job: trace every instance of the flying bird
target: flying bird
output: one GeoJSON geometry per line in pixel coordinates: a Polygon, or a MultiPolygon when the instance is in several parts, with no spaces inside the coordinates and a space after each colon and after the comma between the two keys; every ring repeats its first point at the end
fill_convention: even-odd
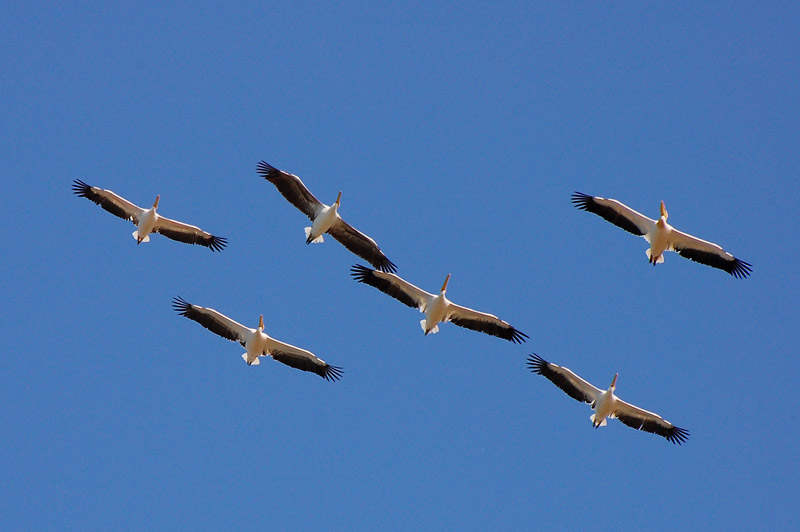
{"type": "Polygon", "coordinates": [[[598,215],[617,226],[635,235],[643,237],[651,246],[646,252],[649,261],[653,265],[664,262],[663,251],[675,251],[685,258],[725,271],[737,278],[747,278],[753,269],[750,264],[737,258],[725,251],[718,245],[679,231],[667,223],[668,213],[662,200],[660,210],[661,215],[657,221],[645,216],[616,200],[590,196],[576,191],[570,198],[575,207],[598,215]]]}
{"type": "Polygon", "coordinates": [[[449,321],[459,326],[505,339],[515,343],[523,343],[528,336],[514,328],[508,323],[491,314],[481,312],[457,305],[449,301],[445,296],[447,285],[451,276],[448,274],[438,294],[431,294],[411,284],[394,274],[373,270],[361,265],[354,265],[351,269],[351,274],[357,281],[370,285],[391,296],[410,307],[419,309],[426,316],[420,323],[425,335],[439,332],[438,323],[449,321]]]}
{"type": "Polygon", "coordinates": [[[341,196],[340,191],[335,202],[329,206],[322,203],[311,193],[298,176],[276,169],[262,160],[257,166],[257,172],[265,179],[276,186],[279,192],[293,205],[306,215],[312,222],[312,226],[305,227],[306,243],[323,243],[323,233],[328,233],[353,253],[371,264],[379,270],[392,273],[396,272],[396,265],[387,258],[373,239],[351,226],[341,218],[338,212],[341,196]]]}
{"type": "Polygon", "coordinates": [[[279,341],[272,338],[263,332],[264,326],[263,315],[260,316],[258,328],[252,329],[244,326],[213,309],[191,304],[178,296],[173,298],[172,305],[174,310],[220,336],[232,341],[239,342],[247,350],[241,357],[250,365],[260,365],[259,356],[270,356],[275,360],[294,368],[315,373],[328,380],[333,381],[339,380],[342,374],[342,369],[328,364],[308,351],[279,341]]]}
{"type": "Polygon", "coordinates": [[[665,420],[657,414],[647,411],[621,400],[614,394],[618,374],[615,375],[608,389],[604,391],[592,385],[567,368],[546,361],[536,354],[531,354],[528,359],[528,368],[533,372],[545,377],[573,398],[579,401],[590,404],[594,412],[590,417],[594,427],[606,426],[608,418],[616,418],[626,425],[633,428],[662,436],[674,444],[681,444],[687,440],[689,433],[686,429],[680,428],[665,420]]]}
{"type": "Polygon", "coordinates": [[[142,208],[128,201],[110,190],[106,190],[91,186],[80,180],[74,180],[72,187],[74,193],[79,196],[84,197],[97,204],[109,212],[121,218],[131,221],[137,226],[137,230],[132,233],[138,244],[150,241],[149,233],[159,233],[170,239],[186,243],[203,245],[214,251],[220,251],[226,246],[227,242],[225,238],[212,235],[195,226],[176,221],[162,216],[157,211],[160,195],[156,197],[152,207],[148,209],[142,208]]]}

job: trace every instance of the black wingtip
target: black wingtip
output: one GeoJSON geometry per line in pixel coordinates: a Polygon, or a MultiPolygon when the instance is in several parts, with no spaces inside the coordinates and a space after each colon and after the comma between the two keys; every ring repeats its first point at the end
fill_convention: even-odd
{"type": "Polygon", "coordinates": [[[576,191],[571,196],[571,201],[574,206],[582,210],[588,210],[589,203],[593,200],[592,196],[576,191]]]}
{"type": "Polygon", "coordinates": [[[192,305],[179,296],[175,296],[172,301],[172,308],[181,315],[186,316],[191,306],[192,305]]]}
{"type": "Polygon", "coordinates": [[[549,363],[535,353],[532,353],[528,358],[527,366],[530,371],[538,374],[542,375],[546,366],[549,363]]]}
{"type": "Polygon", "coordinates": [[[86,197],[90,191],[91,186],[78,179],[74,179],[72,186],[73,193],[77,195],[82,197],[86,197]]]}
{"type": "Polygon", "coordinates": [[[674,426],[670,434],[666,436],[667,440],[674,444],[680,445],[688,440],[690,434],[688,430],[678,427],[674,426]]]}
{"type": "Polygon", "coordinates": [[[218,252],[223,250],[227,244],[227,239],[223,237],[213,236],[207,246],[214,252],[218,252]]]}
{"type": "Polygon", "coordinates": [[[328,365],[325,369],[324,373],[322,375],[324,379],[333,382],[337,381],[343,376],[343,371],[341,367],[334,366],[328,365]]]}
{"type": "Polygon", "coordinates": [[[752,272],[752,265],[746,262],[739,259],[735,259],[732,267],[729,273],[733,276],[738,279],[743,279],[748,277],[752,272]]]}
{"type": "Polygon", "coordinates": [[[522,332],[512,327],[510,337],[507,339],[513,343],[518,344],[524,343],[529,336],[522,332]]]}
{"type": "Polygon", "coordinates": [[[359,264],[356,264],[351,267],[351,276],[356,280],[363,283],[366,282],[366,278],[371,274],[372,274],[373,270],[364,266],[359,264]]]}
{"type": "Polygon", "coordinates": [[[274,179],[276,176],[276,174],[280,174],[280,171],[269,164],[262,160],[257,165],[256,171],[264,178],[268,180],[274,179]]]}
{"type": "Polygon", "coordinates": [[[387,258],[384,258],[380,263],[374,266],[379,270],[388,273],[396,274],[397,268],[395,264],[387,258]]]}

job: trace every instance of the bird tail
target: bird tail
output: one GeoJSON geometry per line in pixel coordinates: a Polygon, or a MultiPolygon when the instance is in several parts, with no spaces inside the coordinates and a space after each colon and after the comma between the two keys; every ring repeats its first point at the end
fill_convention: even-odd
{"type": "Polygon", "coordinates": [[[311,237],[311,227],[305,227],[306,242],[307,244],[312,243],[323,243],[324,241],[323,236],[321,235],[313,239],[311,237]]]}
{"type": "Polygon", "coordinates": [[[145,242],[149,242],[150,240],[149,235],[146,235],[144,238],[140,240],[138,230],[137,230],[132,233],[133,238],[137,240],[137,243],[145,242]]]}
{"type": "Polygon", "coordinates": [[[249,364],[247,365],[260,365],[260,361],[258,356],[252,362],[248,361],[248,356],[246,352],[242,354],[242,358],[249,364]]]}
{"type": "Polygon", "coordinates": [[[433,327],[432,329],[428,330],[427,328],[427,324],[426,319],[419,321],[423,331],[424,331],[425,335],[430,334],[435,334],[439,332],[438,324],[433,327]]]}
{"type": "Polygon", "coordinates": [[[654,265],[663,263],[664,261],[663,253],[660,255],[658,257],[654,262],[653,260],[651,250],[649,247],[646,251],[646,254],[648,258],[648,261],[654,265]]]}
{"type": "Polygon", "coordinates": [[[600,423],[596,423],[596,417],[594,413],[590,416],[590,421],[591,419],[592,423],[595,428],[605,426],[607,425],[607,420],[604,418],[600,423]]]}

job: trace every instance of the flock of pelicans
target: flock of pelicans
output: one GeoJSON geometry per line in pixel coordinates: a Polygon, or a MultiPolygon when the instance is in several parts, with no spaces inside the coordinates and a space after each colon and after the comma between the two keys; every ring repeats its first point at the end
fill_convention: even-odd
{"type": "MultiPolygon", "coordinates": [[[[397,267],[385,255],[374,240],[345,222],[339,214],[341,191],[332,205],[323,204],[308,190],[299,177],[277,169],[262,161],[257,165],[257,172],[276,187],[281,194],[311,220],[312,225],[305,228],[306,243],[321,243],[326,232],[353,253],[371,264],[374,269],[355,264],[351,270],[353,278],[359,282],[370,285],[424,314],[420,323],[425,335],[438,333],[438,323],[446,322],[518,343],[524,342],[528,336],[494,315],[474,310],[451,302],[446,296],[449,273],[438,293],[428,293],[396,275],[397,267]]],[[[649,262],[654,265],[664,262],[663,253],[672,250],[689,259],[727,272],[737,278],[746,278],[752,271],[750,264],[736,258],[715,244],[676,230],[667,223],[668,213],[662,200],[658,220],[651,219],[615,200],[575,192],[571,201],[577,208],[594,213],[633,234],[644,238],[650,245],[646,252],[649,262]]],[[[607,390],[597,388],[567,368],[548,362],[533,353],[527,360],[531,371],[547,378],[574,399],[590,404],[594,412],[590,418],[594,427],[605,426],[607,418],[614,418],[631,427],[663,436],[670,442],[680,444],[688,438],[689,432],[672,424],[655,413],[644,410],[619,399],[615,394],[617,373],[607,390]]],[[[316,373],[327,380],[338,380],[342,374],[341,368],[330,365],[308,351],[272,338],[265,333],[262,314],[257,329],[247,327],[213,309],[192,304],[176,296],[171,304],[176,311],[222,337],[239,343],[247,350],[242,356],[248,365],[259,365],[259,356],[268,356],[291,367],[316,373]]],[[[111,191],[91,186],[79,180],[73,182],[73,192],[99,205],[107,211],[136,225],[133,235],[137,243],[148,242],[152,232],[180,242],[203,245],[214,251],[221,251],[227,245],[227,240],[204,231],[198,227],[163,217],[157,211],[160,195],[149,209],[139,207],[111,191]]]]}

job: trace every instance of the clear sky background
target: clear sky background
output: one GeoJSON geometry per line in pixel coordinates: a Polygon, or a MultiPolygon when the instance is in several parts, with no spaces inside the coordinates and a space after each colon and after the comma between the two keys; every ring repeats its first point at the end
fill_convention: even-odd
{"type": "Polygon", "coordinates": [[[798,527],[798,286],[797,222],[800,163],[800,8],[792,2],[687,2],[658,6],[633,3],[484,4],[411,2],[386,6],[360,2],[212,3],[61,4],[11,1],[0,16],[0,155],[3,181],[0,394],[0,523],[4,530],[439,529],[477,530],[614,528],[655,530],[789,528],[798,527]],[[454,302],[499,315],[531,337],[521,346],[445,323],[436,336],[423,337],[417,312],[349,277],[349,267],[359,260],[330,238],[321,246],[304,245],[305,217],[254,171],[259,159],[300,176],[318,198],[330,204],[341,189],[343,217],[376,239],[405,279],[431,292],[452,272],[448,295],[454,302]],[[652,218],[664,199],[675,227],[719,244],[754,267],[745,281],[669,253],[658,268],[647,264],[645,241],[569,204],[574,190],[618,199],[652,218]],[[615,422],[592,430],[589,409],[525,368],[531,352],[570,368],[603,389],[619,371],[618,395],[691,431],[681,447],[615,422]],[[268,334],[312,351],[346,372],[336,384],[268,360],[248,368],[240,348],[170,310],[176,294],[254,327],[263,312],[268,334]],[[136,247],[133,226],[70,192],[72,179],[107,188],[145,207],[161,194],[160,212],[230,239],[219,254],[156,237],[136,247]]]}

